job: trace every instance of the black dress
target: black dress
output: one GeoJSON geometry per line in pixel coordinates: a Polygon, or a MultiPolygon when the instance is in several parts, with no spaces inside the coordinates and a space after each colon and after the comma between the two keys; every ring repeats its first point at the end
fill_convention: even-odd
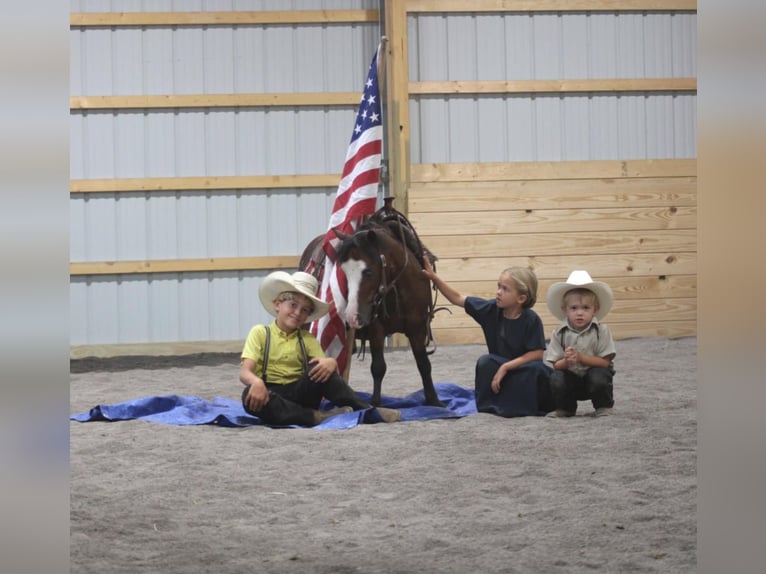
{"type": "Polygon", "coordinates": [[[488,300],[475,297],[466,297],[465,310],[482,328],[489,353],[478,358],[476,366],[475,391],[477,410],[506,417],[542,415],[553,409],[549,387],[550,368],[541,360],[532,361],[508,372],[501,384],[500,392],[496,394],[491,391],[491,381],[501,364],[518,357],[529,351],[546,348],[545,338],[542,321],[535,311],[525,308],[517,319],[504,318],[494,299],[488,300]]]}

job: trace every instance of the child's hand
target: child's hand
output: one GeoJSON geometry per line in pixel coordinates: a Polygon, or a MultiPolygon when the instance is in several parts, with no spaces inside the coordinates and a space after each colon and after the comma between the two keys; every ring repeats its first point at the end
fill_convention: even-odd
{"type": "Polygon", "coordinates": [[[502,379],[504,378],[507,373],[508,369],[503,365],[498,368],[498,369],[492,379],[491,384],[491,389],[493,393],[498,394],[500,391],[502,379]]]}
{"type": "Polygon", "coordinates": [[[564,356],[567,362],[567,365],[571,367],[577,365],[580,361],[579,352],[575,349],[571,347],[567,347],[565,350],[564,356]]]}
{"type": "Polygon", "coordinates": [[[246,406],[251,410],[256,412],[262,409],[269,401],[269,394],[265,384],[261,379],[256,377],[256,382],[252,383],[249,388],[248,393],[245,399],[246,406]]]}
{"type": "Polygon", "coordinates": [[[335,359],[330,357],[326,357],[322,358],[314,358],[309,361],[309,365],[315,365],[309,371],[308,375],[311,380],[318,383],[322,383],[328,380],[333,373],[337,371],[337,363],[335,359]]]}

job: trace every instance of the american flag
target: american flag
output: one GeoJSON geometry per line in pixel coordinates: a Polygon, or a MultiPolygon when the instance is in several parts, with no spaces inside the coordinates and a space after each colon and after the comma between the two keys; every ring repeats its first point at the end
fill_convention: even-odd
{"type": "Polygon", "coordinates": [[[345,276],[340,267],[335,265],[335,251],[339,242],[332,230],[336,228],[346,234],[353,233],[366,216],[375,212],[380,171],[383,129],[381,118],[381,106],[378,82],[378,58],[380,45],[372,59],[348,148],[341,180],[339,184],[323,246],[326,255],[321,288],[322,299],[332,303],[330,312],[312,324],[311,331],[319,340],[322,347],[327,355],[336,358],[341,374],[345,370],[348,358],[346,347],[346,327],[342,314],[346,306],[347,285],[345,276]]]}

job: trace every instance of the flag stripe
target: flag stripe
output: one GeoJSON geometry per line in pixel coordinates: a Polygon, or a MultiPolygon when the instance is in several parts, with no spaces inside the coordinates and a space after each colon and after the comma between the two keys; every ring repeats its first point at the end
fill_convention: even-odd
{"type": "Polygon", "coordinates": [[[353,182],[355,190],[353,194],[348,194],[343,198],[348,201],[338,201],[337,210],[330,219],[330,229],[344,223],[348,223],[350,219],[348,212],[352,210],[355,206],[364,201],[376,199],[379,173],[371,170],[360,174],[355,178],[353,182]]]}
{"type": "Polygon", "coordinates": [[[330,227],[344,220],[344,214],[340,210],[353,199],[373,197],[377,196],[377,184],[381,159],[380,152],[381,143],[377,141],[362,146],[357,154],[346,164],[348,168],[344,173],[338,190],[330,220],[330,227]],[[375,186],[371,194],[370,190],[357,190],[356,180],[360,174],[369,174],[374,177],[375,186]]]}

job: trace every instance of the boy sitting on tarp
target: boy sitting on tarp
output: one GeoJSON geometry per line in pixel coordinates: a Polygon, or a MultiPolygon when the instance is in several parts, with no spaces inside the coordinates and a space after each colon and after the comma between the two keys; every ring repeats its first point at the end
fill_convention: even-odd
{"type": "MultiPolygon", "coordinates": [[[[336,360],[325,355],[317,339],[302,327],[329,312],[329,304],[316,297],[318,282],[312,275],[299,271],[291,275],[283,271],[277,271],[268,275],[261,284],[259,295],[262,305],[275,319],[270,325],[255,325],[250,331],[241,354],[240,380],[245,386],[242,395],[243,408],[249,413],[272,425],[282,426],[292,425],[315,426],[331,416],[371,408],[370,404],[360,398],[339,374],[336,360]],[[323,396],[338,407],[324,411],[318,410],[323,396]]],[[[402,419],[399,410],[377,407],[383,422],[394,422],[402,419]]]]}

